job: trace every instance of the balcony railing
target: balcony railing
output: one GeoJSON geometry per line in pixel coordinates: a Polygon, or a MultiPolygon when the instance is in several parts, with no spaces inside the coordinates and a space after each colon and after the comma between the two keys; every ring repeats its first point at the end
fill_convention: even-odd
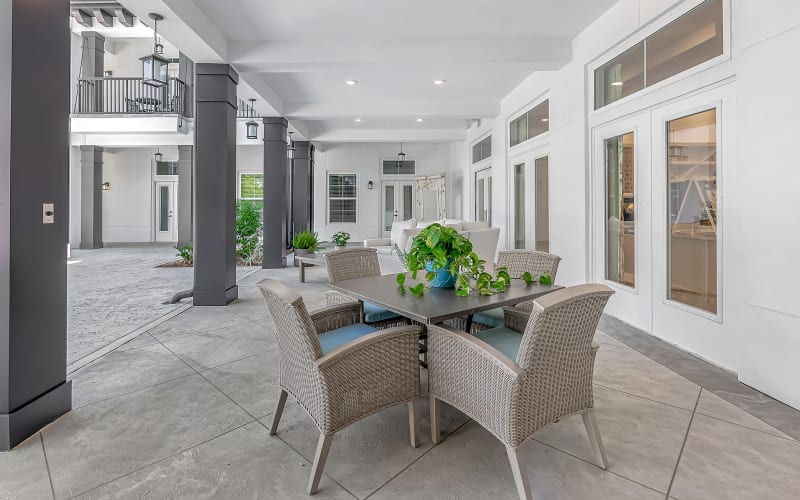
{"type": "Polygon", "coordinates": [[[239,97],[238,99],[237,118],[261,118],[261,114],[257,113],[254,107],[239,97]]]}
{"type": "Polygon", "coordinates": [[[186,96],[185,83],[177,78],[169,78],[167,86],[157,87],[144,84],[141,78],[107,77],[89,77],[79,79],[74,112],[78,114],[134,114],[167,113],[185,116],[186,104],[186,96]]]}

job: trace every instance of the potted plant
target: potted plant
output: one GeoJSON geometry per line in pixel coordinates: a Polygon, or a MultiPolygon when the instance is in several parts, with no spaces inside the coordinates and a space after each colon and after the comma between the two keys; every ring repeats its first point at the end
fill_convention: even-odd
{"type": "MultiPolygon", "coordinates": [[[[306,255],[314,252],[318,250],[320,245],[317,233],[305,230],[307,231],[301,231],[295,234],[293,238],[293,247],[295,256],[302,255],[306,255]]],[[[298,266],[297,260],[294,266],[298,266]]]]}
{"type": "Polygon", "coordinates": [[[344,231],[339,231],[332,235],[332,240],[335,244],[335,250],[341,250],[345,248],[349,239],[351,237],[349,233],[344,231]]]}
{"type": "Polygon", "coordinates": [[[473,274],[482,272],[484,264],[472,250],[472,243],[463,235],[454,229],[437,224],[432,224],[420,232],[412,241],[411,248],[405,256],[406,265],[415,280],[419,270],[425,269],[426,277],[433,287],[444,288],[450,288],[455,286],[459,278],[459,274],[466,272],[468,276],[473,274]]]}

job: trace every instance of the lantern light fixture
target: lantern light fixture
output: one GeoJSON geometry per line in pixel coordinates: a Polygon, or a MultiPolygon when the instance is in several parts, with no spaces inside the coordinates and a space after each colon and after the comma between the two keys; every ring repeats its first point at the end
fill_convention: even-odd
{"type": "Polygon", "coordinates": [[[294,159],[295,152],[295,148],[293,139],[292,138],[292,134],[295,132],[290,131],[288,132],[287,145],[287,159],[292,160],[294,159]]]}
{"type": "MultiPolygon", "coordinates": [[[[245,123],[246,127],[246,135],[247,139],[258,139],[258,129],[259,125],[257,121],[250,120],[245,123]]],[[[250,106],[246,113],[250,117],[256,117],[254,105],[256,98],[249,98],[250,106]]]]}
{"type": "Polygon", "coordinates": [[[367,184],[367,188],[368,190],[372,190],[373,188],[373,182],[371,179],[367,184]]]}
{"type": "Polygon", "coordinates": [[[403,166],[403,162],[404,162],[406,158],[406,154],[403,151],[403,144],[401,141],[400,146],[400,151],[397,156],[396,166],[398,173],[399,173],[403,166]]]}
{"type": "Polygon", "coordinates": [[[101,184],[101,190],[104,191],[110,191],[110,182],[106,181],[101,184]]]}
{"type": "Polygon", "coordinates": [[[160,152],[160,147],[154,155],[154,159],[156,163],[161,162],[163,158],[163,156],[160,152]]]}
{"type": "Polygon", "coordinates": [[[157,87],[162,87],[167,85],[168,81],[168,68],[169,60],[163,56],[164,47],[160,42],[157,31],[157,25],[158,21],[163,20],[163,16],[156,13],[149,13],[149,17],[153,20],[154,45],[152,54],[140,58],[142,65],[142,78],[144,84],[157,87]]]}

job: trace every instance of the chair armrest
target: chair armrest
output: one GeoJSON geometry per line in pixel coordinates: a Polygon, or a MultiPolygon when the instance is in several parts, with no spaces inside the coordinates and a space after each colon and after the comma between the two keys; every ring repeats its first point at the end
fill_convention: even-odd
{"type": "Polygon", "coordinates": [[[524,333],[526,327],[532,311],[516,306],[511,307],[503,307],[506,328],[507,327],[521,334],[524,333]]]}
{"type": "Polygon", "coordinates": [[[419,353],[418,341],[421,327],[414,325],[408,325],[385,329],[365,335],[338,347],[316,360],[318,367],[324,370],[343,360],[353,356],[360,356],[362,351],[372,350],[393,349],[395,353],[387,353],[386,357],[390,358],[397,354],[402,354],[402,350],[392,346],[394,339],[407,337],[413,340],[411,347],[404,346],[414,353],[415,361],[419,353]]]}
{"type": "Polygon", "coordinates": [[[368,239],[364,240],[364,247],[392,246],[392,242],[390,238],[380,238],[378,239],[368,239]]]}
{"type": "Polygon", "coordinates": [[[315,311],[309,315],[314,324],[316,330],[318,334],[323,333],[338,328],[355,324],[361,322],[362,310],[362,306],[360,302],[345,304],[331,305],[315,311]]]}
{"type": "Polygon", "coordinates": [[[360,302],[359,300],[339,291],[334,290],[326,292],[326,305],[329,306],[347,304],[356,304],[360,302]]]}

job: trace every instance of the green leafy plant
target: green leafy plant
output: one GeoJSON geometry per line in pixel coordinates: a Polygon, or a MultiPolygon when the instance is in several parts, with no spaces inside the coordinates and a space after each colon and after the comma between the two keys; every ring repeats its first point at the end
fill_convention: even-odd
{"type": "Polygon", "coordinates": [[[404,269],[408,269],[407,262],[407,253],[404,251],[395,243],[394,246],[394,250],[403,268],[404,269]]]}
{"type": "Polygon", "coordinates": [[[236,251],[238,256],[248,264],[252,263],[257,255],[262,229],[261,215],[258,209],[251,203],[240,202],[236,204],[236,251]]]}
{"type": "Polygon", "coordinates": [[[339,231],[333,234],[331,238],[334,243],[339,246],[343,246],[347,245],[347,243],[351,236],[348,232],[343,231],[339,231]]]}
{"type": "Polygon", "coordinates": [[[296,249],[306,249],[311,251],[315,251],[319,249],[320,244],[317,232],[305,231],[301,231],[296,233],[293,239],[293,247],[296,249]]]}
{"type": "Polygon", "coordinates": [[[189,266],[193,265],[193,246],[190,244],[177,248],[178,252],[178,256],[180,256],[181,260],[185,265],[189,266]]]}

